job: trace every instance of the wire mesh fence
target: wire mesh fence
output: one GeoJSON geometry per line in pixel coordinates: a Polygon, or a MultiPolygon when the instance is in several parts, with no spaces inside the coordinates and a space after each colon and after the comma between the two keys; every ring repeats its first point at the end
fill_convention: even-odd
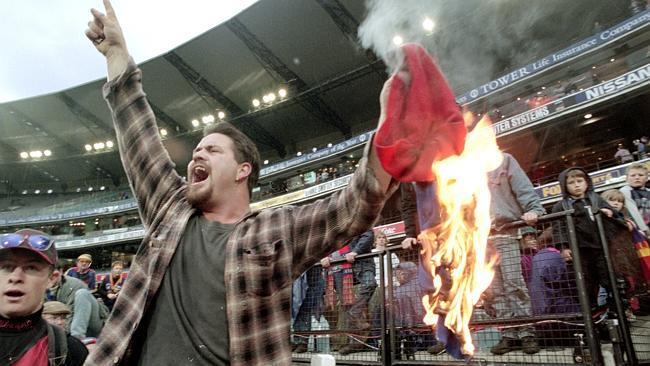
{"type": "MultiPolygon", "coordinates": [[[[449,355],[444,344],[437,339],[436,330],[424,323],[423,297],[434,290],[432,278],[420,263],[424,260],[418,248],[402,249],[398,242],[384,250],[356,256],[353,262],[347,261],[345,251],[333,254],[325,264],[312,267],[294,286],[294,296],[302,299],[301,306],[294,306],[294,324],[293,328],[294,362],[308,363],[314,353],[333,354],[337,364],[391,365],[406,364],[487,364],[514,365],[631,364],[650,362],[650,318],[647,314],[647,289],[639,282],[643,279],[629,277],[629,270],[620,266],[620,245],[632,245],[614,241],[609,235],[601,235],[601,251],[584,247],[579,241],[570,211],[542,217],[534,227],[520,223],[492,230],[488,243],[488,254],[497,256],[494,279],[475,307],[470,324],[475,351],[471,358],[458,359],[449,355]],[[604,264],[612,274],[605,279],[596,267],[604,264]]],[[[602,234],[606,226],[599,217],[596,226],[602,234]]]]}

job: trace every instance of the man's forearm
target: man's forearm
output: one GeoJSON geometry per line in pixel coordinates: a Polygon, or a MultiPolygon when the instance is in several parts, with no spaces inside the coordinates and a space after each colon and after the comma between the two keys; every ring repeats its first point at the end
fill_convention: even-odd
{"type": "MultiPolygon", "coordinates": [[[[385,171],[380,162],[376,153],[374,144],[370,147],[368,157],[368,168],[373,171],[373,172],[383,191],[386,192],[392,179],[392,177],[385,171]]],[[[370,141],[371,145],[373,140],[370,141]]]]}
{"type": "Polygon", "coordinates": [[[106,56],[107,66],[107,79],[109,82],[115,79],[124,72],[127,68],[130,57],[127,50],[116,50],[106,56]]]}

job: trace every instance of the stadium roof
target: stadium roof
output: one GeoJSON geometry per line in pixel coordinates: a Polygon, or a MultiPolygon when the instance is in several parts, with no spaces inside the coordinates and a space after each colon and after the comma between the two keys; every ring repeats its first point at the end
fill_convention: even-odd
{"type": "MultiPolygon", "coordinates": [[[[257,143],[264,159],[277,160],[295,153],[334,142],[374,127],[379,108],[377,98],[386,75],[385,66],[372,52],[360,48],[357,39],[357,31],[366,14],[364,2],[356,0],[320,0],[306,1],[262,0],[226,22],[163,55],[141,64],[144,74],[144,86],[161,127],[168,132],[166,146],[174,161],[183,169],[200,132],[195,130],[192,121],[211,115],[218,119],[219,111],[225,112],[225,119],[237,125],[257,143]],[[263,97],[272,91],[277,99],[270,108],[255,108],[251,102],[256,98],[263,104],[263,97]],[[282,87],[288,92],[284,101],[277,95],[282,87]]],[[[53,186],[55,190],[81,184],[124,184],[124,175],[117,152],[87,153],[83,145],[115,141],[110,114],[101,94],[102,79],[56,93],[0,104],[0,193],[19,192],[26,185],[53,186]],[[51,157],[20,159],[20,152],[51,150],[51,157]]],[[[581,0],[570,4],[557,0],[543,2],[549,10],[540,15],[540,27],[531,26],[530,18],[522,20],[518,16],[531,7],[508,3],[492,10],[504,16],[499,22],[483,12],[487,5],[477,0],[463,8],[453,5],[439,11],[438,31],[431,41],[440,46],[440,63],[458,92],[474,83],[484,82],[503,70],[549,51],[549,44],[556,48],[567,44],[572,37],[591,33],[591,25],[576,27],[573,16],[580,11],[589,11],[586,22],[620,15],[624,0],[581,0]],[[501,23],[509,19],[520,26],[523,20],[532,33],[514,37],[521,43],[524,37],[535,37],[540,43],[529,52],[512,59],[514,43],[507,43],[508,50],[500,50],[490,41],[493,31],[504,39],[512,31],[501,23]],[[460,54],[465,60],[473,57],[477,64],[487,63],[490,52],[499,54],[469,82],[450,54],[460,54]],[[487,43],[484,51],[458,40],[459,34],[478,38],[482,20],[488,29],[479,41],[487,43]],[[567,20],[566,29],[548,21],[564,8],[567,12],[559,20],[567,20]],[[552,24],[556,32],[547,31],[552,24]]]]}

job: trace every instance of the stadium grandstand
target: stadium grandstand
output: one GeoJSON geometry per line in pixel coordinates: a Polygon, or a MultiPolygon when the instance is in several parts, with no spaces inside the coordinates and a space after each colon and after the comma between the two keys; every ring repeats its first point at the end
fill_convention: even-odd
{"type": "MultiPolygon", "coordinates": [[[[379,112],[378,96],[388,75],[386,64],[373,50],[361,48],[356,34],[368,13],[363,1],[351,0],[262,0],[224,23],[170,51],[140,64],[148,99],[156,115],[161,138],[180,175],[184,175],[192,150],[204,127],[225,119],[243,130],[259,147],[263,162],[259,184],[253,190],[252,209],[309,203],[346,187],[373,133],[379,112]]],[[[561,196],[558,174],[567,168],[581,166],[590,173],[596,193],[625,186],[627,166],[640,162],[650,169],[650,78],[650,10],[621,0],[580,0],[570,5],[551,0],[558,12],[542,13],[526,34],[531,39],[507,46],[525,48],[521,53],[493,51],[494,62],[477,67],[481,73],[469,80],[462,68],[489,58],[473,44],[457,44],[458,50],[436,37],[472,31],[463,21],[436,20],[436,32],[425,36],[457,96],[458,103],[474,123],[488,115],[500,148],[514,156],[528,176],[548,213],[561,196]],[[451,54],[476,55],[460,64],[452,61],[451,54]],[[616,155],[619,148],[628,150],[630,158],[616,155]],[[546,25],[562,21],[555,33],[546,25]],[[637,147],[645,136],[645,151],[637,147]]],[[[58,92],[0,104],[0,233],[9,233],[28,226],[52,234],[65,267],[71,267],[81,253],[91,253],[99,279],[110,271],[112,261],[121,260],[129,267],[145,234],[135,200],[122,167],[109,111],[102,96],[103,79],[58,92]]],[[[478,306],[470,325],[476,349],[474,364],[524,365],[541,364],[566,365],[577,363],[602,365],[650,363],[650,315],[641,311],[618,324],[600,313],[584,312],[585,305],[574,312],[560,315],[538,314],[522,319],[491,319],[488,307],[478,306]],[[534,327],[543,344],[535,355],[517,351],[498,356],[489,351],[507,329],[524,324],[534,327]]],[[[432,344],[430,329],[422,323],[398,324],[392,296],[402,284],[388,280],[372,301],[380,303],[370,334],[357,334],[339,314],[311,317],[311,331],[296,331],[293,339],[305,339],[306,349],[293,354],[294,364],[309,364],[313,358],[342,365],[464,364],[448,354],[427,352],[432,344]],[[349,355],[338,352],[352,338],[366,347],[349,355]]],[[[374,232],[388,235],[388,252],[365,254],[369,259],[396,256],[403,262],[417,262],[417,256],[400,248],[405,232],[399,192],[387,202],[374,232]]],[[[450,18],[464,14],[467,22],[481,23],[482,13],[450,5],[440,12],[450,18]]],[[[542,236],[561,221],[566,227],[565,216],[553,214],[540,220],[535,230],[542,236]]],[[[526,10],[500,3],[503,22],[513,21],[526,10]]],[[[378,278],[392,279],[399,267],[381,264],[376,269],[378,278]]],[[[583,302],[574,283],[576,305],[583,302]]]]}

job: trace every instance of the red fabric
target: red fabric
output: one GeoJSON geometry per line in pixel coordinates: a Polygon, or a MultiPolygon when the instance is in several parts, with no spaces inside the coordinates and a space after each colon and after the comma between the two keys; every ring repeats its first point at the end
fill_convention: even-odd
{"type": "Polygon", "coordinates": [[[49,337],[45,336],[29,349],[23,355],[17,362],[12,364],[12,366],[48,366],[48,338],[49,337]]]}
{"type": "Polygon", "coordinates": [[[650,247],[647,240],[638,230],[634,230],[633,233],[634,244],[640,263],[645,280],[648,285],[650,285],[650,247]]]}
{"type": "MultiPolygon", "coordinates": [[[[352,263],[346,262],[334,265],[340,267],[340,274],[342,277],[342,293],[338,295],[342,305],[346,306],[353,305],[355,301],[354,288],[354,279],[352,267],[352,263]]],[[[331,308],[335,308],[336,305],[335,296],[334,273],[330,269],[327,273],[326,279],[325,302],[326,307],[331,308]]],[[[346,254],[350,252],[350,247],[347,245],[330,255],[331,258],[336,259],[343,258],[346,254]]]]}
{"type": "Polygon", "coordinates": [[[384,169],[396,179],[402,181],[434,181],[431,167],[434,162],[462,152],[467,131],[464,122],[462,114],[444,77],[429,54],[418,44],[405,44],[401,49],[404,55],[403,63],[392,76],[385,107],[385,116],[374,140],[376,151],[384,169]]]}

